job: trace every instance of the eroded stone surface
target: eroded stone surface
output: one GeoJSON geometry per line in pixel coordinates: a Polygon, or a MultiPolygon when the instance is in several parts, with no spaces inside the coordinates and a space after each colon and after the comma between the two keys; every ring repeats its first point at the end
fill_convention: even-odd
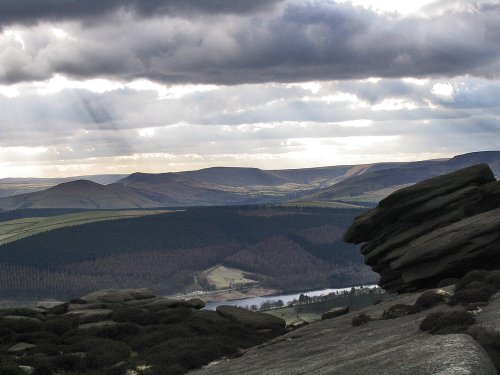
{"type": "Polygon", "coordinates": [[[143,305],[144,308],[154,311],[160,311],[167,308],[172,308],[185,307],[190,308],[201,309],[205,307],[205,303],[201,300],[197,298],[186,300],[166,298],[162,298],[154,301],[150,303],[143,305]]]}
{"type": "Polygon", "coordinates": [[[156,296],[150,289],[146,288],[141,288],[139,289],[107,289],[94,292],[86,295],[79,299],[87,303],[117,303],[151,298],[156,296]]]}
{"type": "Polygon", "coordinates": [[[500,267],[500,257],[496,256],[500,249],[500,181],[496,181],[490,168],[483,163],[445,175],[430,179],[397,191],[381,201],[378,207],[358,217],[345,234],[344,239],[349,242],[358,243],[366,242],[362,248],[366,263],[382,276],[378,284],[389,291],[403,292],[435,287],[443,278],[460,277],[472,269],[481,268],[491,269],[500,267]]]}
{"type": "MultiPolygon", "coordinates": [[[[225,361],[191,373],[198,375],[225,375],[240,374],[259,375],[264,373],[274,375],[285,374],[352,375],[380,374],[389,375],[427,375],[431,374],[450,375],[493,375],[497,373],[488,355],[474,339],[464,334],[442,335],[432,336],[419,330],[420,323],[430,312],[455,309],[443,304],[426,311],[389,320],[376,320],[359,327],[353,327],[350,320],[360,312],[354,312],[332,319],[317,322],[300,328],[259,347],[251,349],[241,357],[225,361]]],[[[380,319],[384,311],[396,304],[413,304],[420,294],[414,293],[397,296],[362,310],[375,319],[380,319]]]]}
{"type": "Polygon", "coordinates": [[[36,345],[28,343],[22,342],[21,342],[11,346],[8,350],[8,352],[13,353],[23,352],[23,351],[31,349],[36,348],[36,345]]]}
{"type": "Polygon", "coordinates": [[[88,309],[84,310],[74,310],[67,313],[64,315],[74,316],[78,316],[80,323],[92,323],[107,320],[111,317],[113,310],[109,309],[88,309]]]}

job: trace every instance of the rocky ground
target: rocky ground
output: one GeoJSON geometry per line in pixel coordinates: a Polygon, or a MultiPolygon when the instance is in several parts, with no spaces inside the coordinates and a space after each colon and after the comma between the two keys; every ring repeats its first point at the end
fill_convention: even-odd
{"type": "Polygon", "coordinates": [[[200,299],[182,300],[157,297],[148,289],[127,289],[98,291],[66,303],[30,308],[12,308],[0,309],[0,374],[5,375],[31,374],[35,375],[54,374],[136,374],[155,375],[184,373],[191,369],[200,367],[216,359],[238,355],[246,348],[260,344],[286,332],[284,320],[268,314],[253,312],[233,307],[223,306],[214,311],[199,310],[205,305],[200,299]]]}
{"type": "MultiPolygon", "coordinates": [[[[473,337],[478,327],[486,327],[494,338],[500,338],[500,298],[494,296],[489,305],[485,306],[477,315],[475,325],[458,328],[457,333],[439,334],[433,335],[420,329],[423,320],[431,314],[438,312],[465,311],[466,307],[459,305],[449,305],[443,300],[436,305],[416,313],[406,314],[388,319],[387,312],[395,305],[413,305],[423,293],[409,293],[394,297],[361,311],[373,319],[359,326],[353,326],[353,319],[358,318],[361,312],[349,313],[342,316],[313,323],[286,334],[258,347],[250,349],[241,357],[221,362],[192,373],[197,375],[270,374],[313,374],[358,375],[375,374],[398,375],[426,375],[430,374],[453,375],[492,375],[497,374],[494,361],[487,348],[473,337]]],[[[473,318],[474,312],[466,312],[473,318]]],[[[454,287],[447,287],[448,292],[454,287]]]]}

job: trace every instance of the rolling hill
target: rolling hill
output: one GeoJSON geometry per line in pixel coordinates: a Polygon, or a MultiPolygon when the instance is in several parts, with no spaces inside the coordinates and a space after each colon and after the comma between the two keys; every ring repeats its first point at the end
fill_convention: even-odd
{"type": "Polygon", "coordinates": [[[120,179],[125,177],[127,175],[115,174],[105,174],[103,175],[94,175],[80,176],[61,178],[6,178],[0,179],[0,197],[4,197],[26,193],[34,192],[44,190],[46,189],[62,183],[84,179],[101,184],[110,184],[115,182],[120,179]]]}
{"type": "Polygon", "coordinates": [[[417,162],[412,162],[393,166],[387,169],[369,170],[365,173],[354,176],[322,190],[302,197],[301,200],[308,201],[330,201],[335,200],[348,201],[353,200],[378,201],[398,189],[417,182],[436,176],[447,173],[469,166],[476,164],[484,163],[488,164],[493,171],[496,177],[500,176],[500,152],[496,151],[480,152],[461,155],[445,160],[433,160],[417,162]]]}
{"type": "Polygon", "coordinates": [[[11,209],[30,208],[74,208],[97,209],[114,209],[156,207],[158,203],[138,194],[132,190],[117,184],[105,185],[98,184],[87,180],[78,180],[60,184],[42,191],[17,195],[0,199],[0,207],[7,210],[11,209]]]}
{"type": "Polygon", "coordinates": [[[206,206],[298,202],[310,202],[321,205],[321,202],[376,202],[401,187],[441,174],[479,163],[488,163],[496,175],[500,176],[500,151],[470,153],[457,156],[450,159],[443,159],[401,163],[383,163],[283,170],[262,170],[255,168],[217,167],[193,171],[154,174],[150,173],[135,173],[115,181],[116,176],[102,177],[102,181],[114,181],[108,185],[102,185],[95,182],[81,180],[66,182],[41,191],[0,198],[0,209],[7,210],[23,208],[57,208],[112,209],[164,207],[206,206]]]}

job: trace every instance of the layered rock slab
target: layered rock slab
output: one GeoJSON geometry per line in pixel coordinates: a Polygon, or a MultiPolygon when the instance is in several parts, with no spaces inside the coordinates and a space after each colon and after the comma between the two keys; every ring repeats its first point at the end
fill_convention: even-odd
{"type": "MultiPolygon", "coordinates": [[[[251,349],[241,357],[222,362],[207,368],[192,372],[197,375],[231,375],[235,374],[256,375],[264,374],[276,375],[287,374],[344,375],[364,375],[368,374],[395,375],[426,375],[430,374],[463,375],[489,375],[498,374],[488,355],[472,337],[464,334],[457,334],[432,336],[419,330],[420,323],[430,312],[454,309],[446,305],[441,305],[429,310],[388,320],[376,320],[359,327],[352,327],[351,320],[360,312],[352,312],[336,318],[320,321],[298,329],[259,347],[251,349]]],[[[380,319],[384,311],[396,304],[413,304],[420,295],[417,293],[401,295],[362,310],[376,319],[380,319]]]]}
{"type": "Polygon", "coordinates": [[[490,168],[485,164],[480,164],[451,173],[430,179],[397,191],[380,202],[377,208],[357,217],[344,236],[345,241],[355,243],[365,243],[361,250],[365,258],[365,262],[381,275],[379,285],[390,292],[403,292],[435,287],[440,280],[451,277],[460,277],[470,270],[477,268],[500,268],[500,182],[496,181],[490,168]]]}

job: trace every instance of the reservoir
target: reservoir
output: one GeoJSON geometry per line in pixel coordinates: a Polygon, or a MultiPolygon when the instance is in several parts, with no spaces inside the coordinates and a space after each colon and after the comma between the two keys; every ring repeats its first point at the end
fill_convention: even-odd
{"type": "MultiPolygon", "coordinates": [[[[253,305],[260,307],[261,303],[282,300],[286,306],[286,304],[294,300],[298,300],[301,294],[311,297],[323,296],[332,293],[343,294],[344,292],[348,292],[354,287],[346,287],[348,288],[330,289],[323,289],[297,293],[266,296],[258,297],[254,297],[236,300],[207,302],[206,303],[205,309],[211,310],[215,310],[217,306],[224,305],[239,306],[237,307],[249,308],[253,305]]],[[[367,288],[374,288],[378,285],[370,285],[366,286],[355,286],[354,289],[367,288]]]]}

